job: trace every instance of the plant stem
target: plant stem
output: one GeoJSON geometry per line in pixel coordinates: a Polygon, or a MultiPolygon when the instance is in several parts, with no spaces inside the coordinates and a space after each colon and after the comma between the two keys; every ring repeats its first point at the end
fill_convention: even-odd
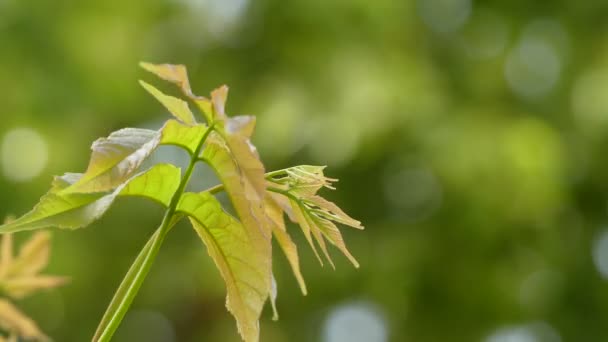
{"type": "Polygon", "coordinates": [[[160,226],[138,256],[120,285],[101,322],[93,339],[93,342],[109,342],[125,315],[138,292],[154,261],[158,253],[166,235],[175,223],[175,214],[178,204],[193,173],[199,155],[208,136],[214,128],[212,124],[206,131],[192,156],[188,167],[180,182],[179,186],[172,198],[169,206],[166,211],[160,226]]]}

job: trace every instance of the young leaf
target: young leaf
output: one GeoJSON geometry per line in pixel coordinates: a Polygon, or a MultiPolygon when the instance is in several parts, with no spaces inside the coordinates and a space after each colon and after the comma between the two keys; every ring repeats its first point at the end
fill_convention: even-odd
{"type": "Polygon", "coordinates": [[[37,229],[54,226],[62,228],[74,229],[88,225],[103,215],[110,205],[114,198],[113,194],[107,195],[95,193],[96,194],[62,194],[62,191],[78,180],[81,175],[67,174],[61,177],[56,177],[53,182],[52,189],[40,199],[40,201],[30,212],[15,220],[0,227],[0,233],[6,233],[37,229]]]}
{"type": "Polygon", "coordinates": [[[267,252],[268,248],[266,240],[259,237],[257,231],[247,229],[235,219],[224,212],[219,202],[210,193],[204,192],[199,194],[184,193],[178,206],[178,211],[188,215],[193,226],[207,247],[209,253],[223,277],[227,288],[227,308],[235,317],[239,331],[244,340],[248,342],[257,342],[259,338],[259,318],[272,287],[271,278],[271,260],[267,252]]]}
{"type": "Polygon", "coordinates": [[[126,184],[119,195],[132,196],[141,196],[158,202],[168,207],[173,195],[178,188],[181,180],[181,169],[171,164],[157,164],[149,170],[135,177],[126,184]]]}
{"type": "Polygon", "coordinates": [[[208,123],[214,122],[214,116],[211,101],[204,97],[195,95],[192,91],[190,85],[187,73],[187,68],[183,65],[161,64],[154,64],[143,62],[139,65],[144,69],[152,73],[164,80],[168,81],[178,86],[186,96],[195,102],[195,103],[203,113],[208,123]]]}
{"type": "Polygon", "coordinates": [[[167,201],[175,187],[176,177],[179,178],[179,171],[176,167],[159,164],[146,171],[136,175],[122,184],[112,192],[108,194],[98,193],[64,193],[65,189],[70,187],[83,176],[76,174],[67,174],[61,177],[56,177],[53,183],[52,188],[47,194],[43,196],[33,210],[21,217],[0,227],[0,233],[7,233],[51,227],[74,229],[84,227],[99,219],[110,207],[118,195],[140,196],[150,198],[166,205],[167,201]],[[130,185],[132,180],[134,184],[130,185]]]}
{"type": "Polygon", "coordinates": [[[200,124],[193,126],[185,125],[175,120],[168,120],[161,130],[161,144],[166,145],[174,145],[182,148],[189,152],[190,155],[193,155],[197,146],[207,131],[208,130],[207,126],[200,124]]]}
{"type": "Polygon", "coordinates": [[[188,106],[187,102],[172,96],[166,95],[153,86],[145,82],[140,80],[142,87],[157,99],[171,114],[184,123],[190,125],[195,125],[196,121],[193,115],[188,106]]]}
{"type": "Polygon", "coordinates": [[[3,238],[2,249],[3,247],[0,274],[0,289],[13,298],[19,299],[39,290],[52,288],[64,284],[68,279],[64,277],[39,275],[38,273],[47,266],[49,260],[50,248],[50,234],[47,232],[36,232],[21,248],[19,254],[14,258],[12,254],[12,238],[11,234],[4,235],[3,238]]]}
{"type": "Polygon", "coordinates": [[[272,223],[272,230],[273,234],[284,253],[288,261],[297,280],[301,290],[304,295],[308,294],[305,282],[300,270],[299,258],[296,244],[291,239],[286,230],[285,223],[283,216],[283,212],[277,203],[269,196],[267,196],[265,204],[266,212],[272,223]]]}
{"type": "Polygon", "coordinates": [[[363,229],[360,222],[350,217],[335,204],[315,194],[323,187],[334,189],[332,185],[336,180],[325,177],[323,173],[324,167],[312,166],[301,166],[284,170],[282,176],[270,177],[270,185],[268,189],[276,193],[273,197],[294,222],[299,224],[306,238],[316,255],[320,259],[313,242],[314,238],[329,262],[333,265],[325,244],[325,239],[339,249],[351,262],[355,267],[359,267],[358,263],[348,250],[337,227],[333,222],[339,223],[359,229],[363,229]],[[283,198],[277,197],[277,195],[285,197],[283,198]]]}
{"type": "Polygon", "coordinates": [[[41,332],[36,323],[25,315],[10,302],[5,299],[0,299],[0,328],[11,333],[12,334],[29,340],[42,342],[51,340],[41,332]]]}
{"type": "Polygon", "coordinates": [[[87,170],[78,181],[63,191],[63,193],[72,193],[76,192],[83,193],[104,192],[115,188],[129,179],[136,171],[141,164],[152,152],[158,145],[160,141],[160,133],[152,130],[133,128],[125,128],[113,133],[107,138],[101,138],[94,142],[91,148],[93,152],[87,170]]]}

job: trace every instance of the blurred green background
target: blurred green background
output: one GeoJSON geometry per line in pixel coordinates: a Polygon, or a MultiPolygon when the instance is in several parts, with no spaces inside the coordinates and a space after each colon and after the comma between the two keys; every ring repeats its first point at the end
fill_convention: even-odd
{"type": "MultiPolygon", "coordinates": [[[[337,271],[320,267],[294,226],[292,235],[298,240],[309,295],[303,298],[280,250],[275,255],[275,273],[279,286],[280,322],[272,322],[267,309],[261,321],[262,341],[318,341],[331,342],[434,341],[543,342],[608,340],[608,156],[608,1],[337,0],[308,0],[288,2],[278,0],[36,1],[0,0],[0,215],[25,213],[47,189],[53,175],[86,169],[91,141],[125,126],[157,128],[167,116],[160,105],[137,85],[138,77],[160,84],[137,67],[138,60],[187,64],[194,90],[201,95],[224,83],[231,87],[228,113],[258,115],[258,127],[254,140],[269,170],[300,164],[329,165],[327,175],[341,179],[337,192],[324,193],[365,224],[366,232],[343,228],[345,240],[362,265],[358,271],[336,252],[337,271]]],[[[55,341],[88,341],[122,276],[161,218],[161,207],[136,199],[123,199],[104,218],[84,230],[55,232],[50,273],[71,276],[73,281],[62,289],[35,295],[20,304],[55,341]]],[[[234,320],[224,309],[225,286],[194,231],[182,224],[172,232],[115,340],[156,342],[239,341],[234,320]]],[[[162,149],[155,158],[183,163],[184,155],[175,149],[162,149]]],[[[198,186],[213,185],[214,179],[205,170],[199,172],[198,186]]]]}

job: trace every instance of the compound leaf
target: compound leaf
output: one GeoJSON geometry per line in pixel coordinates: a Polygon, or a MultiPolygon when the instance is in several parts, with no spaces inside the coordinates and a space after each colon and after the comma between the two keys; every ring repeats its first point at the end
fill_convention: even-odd
{"type": "Polygon", "coordinates": [[[178,206],[178,211],[190,216],[190,220],[194,228],[206,246],[209,254],[216,264],[226,284],[227,290],[227,307],[236,319],[239,332],[246,342],[257,342],[259,338],[259,320],[264,304],[272,290],[271,275],[271,256],[268,252],[267,241],[260,238],[257,232],[248,229],[235,219],[223,211],[219,202],[210,193],[204,192],[199,194],[184,193],[178,206]]]}

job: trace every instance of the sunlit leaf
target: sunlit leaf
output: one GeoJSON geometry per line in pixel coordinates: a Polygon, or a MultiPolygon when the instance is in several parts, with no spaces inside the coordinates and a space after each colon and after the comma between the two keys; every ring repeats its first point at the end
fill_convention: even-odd
{"type": "Polygon", "coordinates": [[[350,217],[335,204],[316,194],[323,187],[333,189],[332,183],[338,180],[325,177],[323,173],[324,167],[314,166],[298,166],[283,171],[270,177],[269,189],[274,192],[273,197],[282,209],[287,212],[292,220],[299,224],[307,240],[311,246],[317,257],[321,261],[313,242],[313,237],[322,252],[333,267],[333,262],[327,250],[325,239],[338,248],[351,262],[355,267],[359,267],[358,263],[348,250],[340,232],[334,222],[360,229],[364,229],[360,222],[350,217]]]}
{"type": "Polygon", "coordinates": [[[273,235],[284,253],[288,261],[297,280],[301,290],[304,295],[308,294],[304,279],[301,273],[297,248],[296,244],[292,240],[286,230],[283,212],[277,203],[269,196],[266,199],[265,209],[268,216],[272,223],[272,229],[273,235]]]}
{"type": "Polygon", "coordinates": [[[168,120],[161,130],[161,144],[178,146],[188,151],[190,155],[194,154],[197,146],[207,131],[207,126],[200,124],[193,126],[189,126],[181,123],[175,120],[168,120]]]}
{"type": "Polygon", "coordinates": [[[56,177],[51,190],[41,198],[39,203],[28,213],[17,219],[0,227],[0,233],[5,233],[53,227],[72,229],[84,227],[99,219],[110,207],[118,195],[147,197],[166,205],[175,188],[175,184],[179,182],[179,171],[176,167],[163,164],[159,164],[146,171],[136,175],[122,184],[112,192],[106,194],[98,193],[65,193],[63,190],[79,180],[79,174],[67,174],[61,177],[56,177]]]}
{"type": "Polygon", "coordinates": [[[12,255],[12,234],[7,234],[2,237],[2,256],[0,272],[0,287],[3,292],[14,298],[19,299],[39,290],[44,289],[49,289],[64,284],[68,279],[64,277],[40,275],[39,274],[48,264],[50,252],[50,233],[46,232],[36,232],[22,247],[16,257],[12,255]]]}
{"type": "Polygon", "coordinates": [[[75,229],[88,225],[103,215],[109,207],[114,199],[115,195],[113,194],[106,195],[97,193],[89,194],[71,193],[63,194],[62,190],[66,188],[79,179],[72,174],[69,174],[62,177],[56,177],[51,190],[41,198],[39,203],[29,212],[21,217],[11,222],[0,227],[0,233],[7,233],[27,230],[31,230],[54,226],[61,228],[75,229]]]}
{"type": "Polygon", "coordinates": [[[41,332],[36,323],[25,315],[10,302],[5,299],[0,299],[0,326],[3,330],[8,331],[27,340],[40,341],[51,341],[48,337],[41,332]]]}
{"type": "Polygon", "coordinates": [[[193,226],[207,247],[209,254],[216,264],[226,284],[227,290],[227,307],[236,319],[239,332],[246,342],[255,342],[259,340],[259,318],[272,287],[271,278],[271,259],[268,253],[267,239],[260,236],[259,231],[247,229],[235,219],[223,211],[219,202],[209,193],[204,192],[199,194],[189,193],[184,194],[178,206],[178,210],[190,216],[193,226]]]}
{"type": "Polygon", "coordinates": [[[210,100],[204,97],[195,95],[191,89],[187,73],[187,68],[183,65],[161,64],[154,64],[143,62],[139,65],[144,69],[154,74],[162,79],[170,82],[178,86],[186,96],[192,100],[199,108],[203,113],[208,123],[214,122],[213,106],[210,100]]]}
{"type": "Polygon", "coordinates": [[[119,195],[141,196],[158,202],[168,207],[173,195],[178,188],[181,178],[181,169],[171,164],[158,164],[147,171],[135,177],[126,184],[119,195]]]}
{"type": "Polygon", "coordinates": [[[115,188],[123,183],[133,175],[141,164],[151,153],[158,145],[160,141],[160,133],[152,130],[133,128],[126,128],[112,133],[109,137],[99,139],[92,144],[92,155],[87,170],[78,181],[63,191],[64,193],[75,192],[83,193],[104,192],[115,188]]]}
{"type": "Polygon", "coordinates": [[[184,123],[190,125],[195,125],[196,121],[186,102],[178,98],[164,94],[159,90],[153,86],[143,81],[139,81],[142,87],[157,99],[171,114],[184,123]]]}

